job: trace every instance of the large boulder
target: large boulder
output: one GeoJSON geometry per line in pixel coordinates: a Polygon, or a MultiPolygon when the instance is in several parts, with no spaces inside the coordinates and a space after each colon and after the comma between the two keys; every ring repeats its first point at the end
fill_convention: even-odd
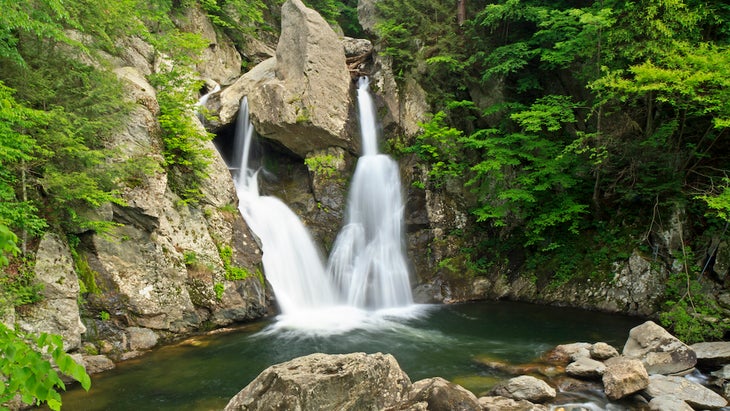
{"type": "Polygon", "coordinates": [[[729,402],[721,396],[709,389],[686,378],[674,376],[651,375],[648,386],[645,391],[648,396],[653,398],[670,395],[685,402],[696,409],[712,409],[724,407],[729,402]]]}
{"type": "Polygon", "coordinates": [[[406,399],[411,388],[410,379],[399,367],[394,357],[388,354],[375,354],[354,353],[338,355],[314,354],[298,358],[267,368],[247,386],[231,399],[225,408],[226,411],[287,409],[288,410],[358,410],[383,409],[397,404],[406,399]]]}
{"type": "Polygon", "coordinates": [[[259,135],[276,140],[301,157],[314,150],[335,146],[357,151],[347,131],[351,116],[351,78],[347,67],[343,44],[338,36],[324,19],[315,11],[306,7],[300,0],[288,0],[282,7],[282,18],[281,33],[274,58],[262,62],[221,93],[219,117],[222,124],[232,123],[243,96],[248,96],[251,119],[259,135]]]}
{"type": "Polygon", "coordinates": [[[663,328],[652,321],[648,321],[630,330],[629,337],[623,349],[624,356],[641,360],[649,374],[670,374],[684,372],[693,368],[697,361],[695,352],[688,346],[672,335],[663,328]]]}
{"type": "Polygon", "coordinates": [[[43,236],[38,247],[34,269],[35,281],[42,286],[42,301],[28,305],[17,313],[16,320],[24,331],[36,335],[42,332],[57,334],[63,337],[64,347],[67,351],[78,348],[81,343],[82,334],[87,331],[81,320],[78,304],[80,286],[73,259],[67,244],[54,234],[48,233],[43,236]]]}
{"type": "Polygon", "coordinates": [[[641,361],[620,356],[611,358],[605,361],[606,368],[603,373],[602,380],[604,386],[604,390],[608,398],[613,400],[617,400],[644,389],[649,385],[649,376],[641,361]]]}

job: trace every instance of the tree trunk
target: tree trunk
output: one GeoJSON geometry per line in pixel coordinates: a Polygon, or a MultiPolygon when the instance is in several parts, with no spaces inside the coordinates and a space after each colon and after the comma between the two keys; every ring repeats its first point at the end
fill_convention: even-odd
{"type": "Polygon", "coordinates": [[[463,25],[466,19],[466,0],[457,0],[457,22],[459,26],[463,25]]]}

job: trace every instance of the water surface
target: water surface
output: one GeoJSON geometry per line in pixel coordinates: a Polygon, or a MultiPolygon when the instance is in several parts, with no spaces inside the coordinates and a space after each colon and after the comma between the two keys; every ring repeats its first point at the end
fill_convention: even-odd
{"type": "Polygon", "coordinates": [[[271,320],[246,325],[228,333],[196,337],[179,344],[159,348],[137,359],[122,363],[114,370],[92,377],[92,389],[87,393],[76,387],[63,395],[64,410],[221,410],[228,400],[270,365],[315,352],[334,353],[365,352],[369,353],[380,352],[393,354],[412,381],[435,376],[440,376],[463,384],[478,394],[487,388],[486,384],[502,377],[476,362],[475,358],[485,357],[516,363],[530,362],[557,344],[581,341],[590,342],[605,341],[620,349],[626,341],[629,329],[641,323],[643,319],[571,309],[507,302],[482,302],[476,303],[427,307],[420,317],[407,319],[379,317],[356,329],[337,334],[297,331],[282,327],[271,330],[271,320]]]}

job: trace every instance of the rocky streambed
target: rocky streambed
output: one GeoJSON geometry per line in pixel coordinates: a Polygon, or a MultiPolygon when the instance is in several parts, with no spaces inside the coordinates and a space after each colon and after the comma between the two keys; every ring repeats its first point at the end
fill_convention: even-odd
{"type": "Polygon", "coordinates": [[[648,321],[632,329],[621,351],[604,342],[582,342],[560,345],[549,351],[534,363],[517,365],[485,358],[477,359],[484,367],[491,367],[514,376],[496,384],[488,391],[478,396],[459,385],[438,377],[428,378],[412,382],[392,355],[379,353],[311,354],[269,367],[229,401],[226,410],[405,410],[584,410],[595,409],[660,410],[665,411],[719,409],[727,406],[730,395],[730,341],[686,345],[654,322],[648,321]]]}

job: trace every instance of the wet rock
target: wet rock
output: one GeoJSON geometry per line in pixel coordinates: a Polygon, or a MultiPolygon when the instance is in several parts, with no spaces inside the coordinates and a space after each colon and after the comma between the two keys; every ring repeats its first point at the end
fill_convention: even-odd
{"type": "Polygon", "coordinates": [[[156,333],[148,328],[132,327],[128,327],[126,330],[128,337],[129,350],[134,351],[149,349],[157,345],[158,337],[156,333]]]}
{"type": "Polygon", "coordinates": [[[695,352],[688,346],[673,336],[663,328],[652,321],[648,321],[643,324],[631,329],[628,339],[623,349],[624,356],[641,360],[649,374],[670,374],[684,372],[694,367],[697,361],[695,352]]]}
{"type": "Polygon", "coordinates": [[[565,370],[568,375],[580,378],[600,378],[605,371],[606,367],[604,363],[599,361],[584,357],[581,357],[567,366],[565,370]]]}
{"type": "Polygon", "coordinates": [[[243,410],[301,409],[310,410],[346,410],[383,409],[398,404],[407,398],[412,385],[408,376],[401,370],[393,356],[379,353],[374,354],[354,353],[339,355],[313,354],[272,366],[266,369],[247,386],[231,399],[225,408],[226,411],[243,410]]]}
{"type": "Polygon", "coordinates": [[[567,364],[580,358],[590,358],[590,350],[592,346],[590,343],[578,342],[577,343],[563,344],[557,346],[546,353],[543,357],[548,362],[560,364],[567,364]]]}
{"type": "Polygon", "coordinates": [[[555,398],[556,394],[556,390],[548,385],[545,381],[529,376],[520,376],[511,379],[499,385],[492,390],[490,394],[518,400],[525,400],[540,403],[555,398]]]}
{"type": "Polygon", "coordinates": [[[649,409],[653,411],[693,411],[693,408],[689,404],[673,395],[662,395],[651,399],[649,403],[649,409]]]}
{"type": "Polygon", "coordinates": [[[595,360],[602,361],[618,356],[619,354],[616,348],[606,343],[602,342],[597,342],[591,346],[590,351],[590,357],[595,360]]]}
{"type": "Polygon", "coordinates": [[[36,255],[34,270],[36,282],[42,286],[41,294],[43,299],[35,303],[26,305],[23,310],[16,313],[16,321],[22,330],[34,335],[38,335],[42,332],[62,335],[65,350],[68,351],[80,347],[82,334],[86,332],[86,327],[82,324],[77,300],[80,288],[74,262],[68,245],[58,236],[52,233],[46,233],[41,240],[36,255]]]}
{"type": "Polygon", "coordinates": [[[690,348],[695,352],[698,363],[702,365],[719,366],[719,365],[730,364],[730,342],[724,341],[719,342],[704,342],[691,345],[690,348]]]}
{"type": "Polygon", "coordinates": [[[534,404],[526,400],[516,400],[509,398],[498,396],[485,396],[478,399],[483,411],[546,411],[549,409],[545,406],[540,404],[534,404]]]}
{"type": "Polygon", "coordinates": [[[83,356],[80,363],[84,366],[88,374],[96,374],[105,371],[110,370],[115,368],[113,361],[104,355],[91,355],[89,356],[83,356]]]}
{"type": "Polygon", "coordinates": [[[623,357],[615,357],[605,361],[606,369],[602,377],[605,392],[608,397],[613,400],[617,400],[639,391],[647,387],[649,383],[649,377],[645,368],[640,360],[623,357]]]}
{"type": "Polygon", "coordinates": [[[722,397],[711,390],[682,377],[657,375],[653,375],[648,379],[650,380],[645,392],[649,396],[653,398],[670,395],[684,401],[695,409],[711,409],[723,407],[728,404],[727,400],[722,397]]]}
{"type": "Polygon", "coordinates": [[[409,401],[414,401],[417,403],[428,403],[428,411],[480,411],[482,408],[475,395],[464,388],[439,377],[435,377],[418,381],[413,384],[412,391],[409,395],[409,401]]]}

